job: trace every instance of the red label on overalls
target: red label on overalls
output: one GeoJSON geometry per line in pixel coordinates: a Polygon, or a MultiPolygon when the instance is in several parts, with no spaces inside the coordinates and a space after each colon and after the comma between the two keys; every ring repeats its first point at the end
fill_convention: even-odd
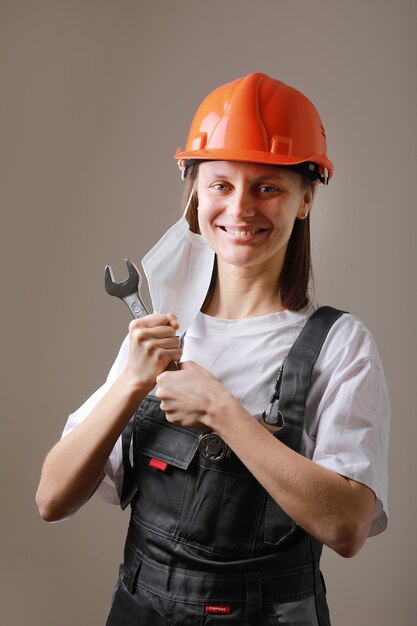
{"type": "Polygon", "coordinates": [[[231,607],[229,606],[205,605],[205,611],[206,613],[225,614],[230,614],[231,612],[231,607]]]}
{"type": "Polygon", "coordinates": [[[168,464],[165,462],[155,458],[151,458],[151,459],[149,462],[149,466],[159,470],[161,471],[165,471],[167,467],[168,464]]]}

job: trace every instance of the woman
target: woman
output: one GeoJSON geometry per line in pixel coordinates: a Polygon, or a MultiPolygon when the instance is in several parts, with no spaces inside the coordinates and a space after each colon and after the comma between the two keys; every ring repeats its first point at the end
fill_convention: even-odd
{"type": "Polygon", "coordinates": [[[108,625],[211,624],[330,624],[319,560],[323,543],[347,558],[357,553],[368,535],[380,532],[386,527],[386,460],[388,405],[383,371],[372,336],[358,319],[328,307],[318,309],[309,299],[310,259],[309,215],[318,184],[328,182],[334,168],[327,157],[324,128],[313,105],[301,93],[259,72],[237,80],[210,93],[195,116],[185,150],[176,153],[186,184],[186,218],[179,221],[143,260],[156,313],[130,323],[129,334],[104,386],[69,419],[63,437],[46,458],[36,500],[42,516],[49,521],[71,516],[97,489],[106,499],[133,507],[123,562],[108,621],[108,625]],[[178,369],[169,363],[182,360],[178,369]]]}

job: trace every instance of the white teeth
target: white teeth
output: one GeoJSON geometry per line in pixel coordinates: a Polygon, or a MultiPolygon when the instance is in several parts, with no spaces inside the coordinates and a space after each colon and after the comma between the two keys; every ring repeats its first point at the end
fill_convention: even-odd
{"type": "Polygon", "coordinates": [[[255,234],[259,231],[257,230],[248,230],[248,231],[229,229],[231,228],[225,228],[226,232],[233,235],[234,236],[241,236],[241,237],[255,234]]]}

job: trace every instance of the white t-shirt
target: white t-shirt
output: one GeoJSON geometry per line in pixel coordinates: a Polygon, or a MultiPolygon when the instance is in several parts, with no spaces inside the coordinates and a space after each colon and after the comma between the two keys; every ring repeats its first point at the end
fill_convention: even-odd
{"type": "MultiPolygon", "coordinates": [[[[387,522],[387,454],[389,430],[389,404],[383,370],[373,337],[361,321],[352,315],[343,315],[336,322],[330,331],[314,367],[306,408],[303,453],[306,457],[327,468],[370,487],[376,493],[377,503],[370,535],[377,534],[385,529],[387,522]]],[[[200,313],[187,331],[184,342],[182,360],[192,360],[211,372],[242,404],[247,411],[258,419],[264,410],[268,409],[279,367],[313,310],[299,312],[284,311],[263,316],[238,320],[217,319],[200,313]]],[[[83,406],[70,416],[63,432],[63,437],[77,426],[91,411],[119,375],[127,358],[128,342],[126,338],[103,386],[92,395],[83,406]]],[[[107,501],[118,504],[123,480],[122,446],[119,438],[106,465],[106,477],[96,491],[107,501]]]]}

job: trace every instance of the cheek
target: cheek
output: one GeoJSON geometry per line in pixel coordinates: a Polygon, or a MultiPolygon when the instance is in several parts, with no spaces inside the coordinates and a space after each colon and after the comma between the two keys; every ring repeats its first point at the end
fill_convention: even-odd
{"type": "Polygon", "coordinates": [[[270,217],[273,222],[279,229],[292,231],[293,226],[300,210],[301,203],[294,201],[281,207],[280,211],[274,215],[270,217]]]}

